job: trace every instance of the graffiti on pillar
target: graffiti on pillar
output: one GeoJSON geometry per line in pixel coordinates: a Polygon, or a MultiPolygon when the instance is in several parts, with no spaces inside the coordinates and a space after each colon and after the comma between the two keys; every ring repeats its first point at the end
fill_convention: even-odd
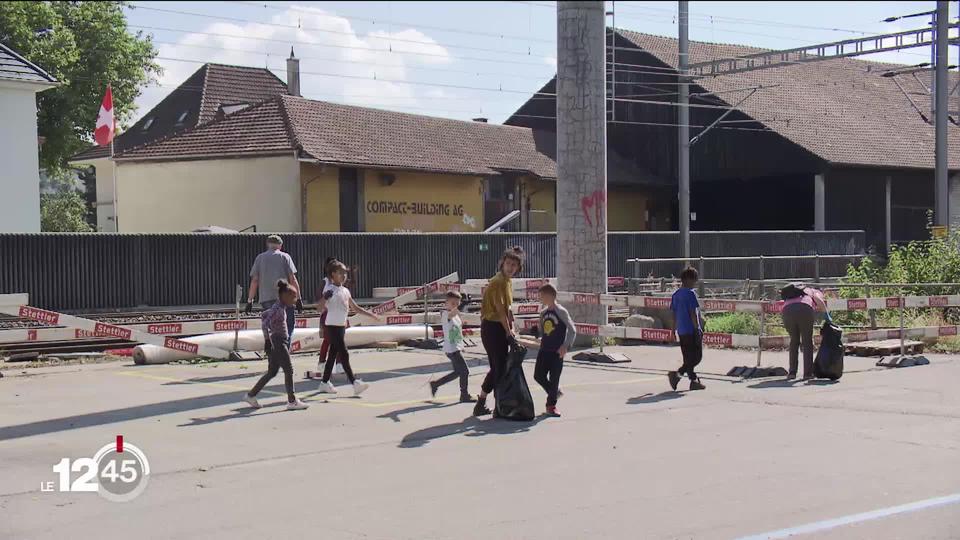
{"type": "Polygon", "coordinates": [[[597,236],[601,236],[605,231],[606,227],[604,220],[605,214],[606,194],[604,190],[596,190],[591,194],[581,199],[581,209],[589,227],[594,227],[597,236]]]}

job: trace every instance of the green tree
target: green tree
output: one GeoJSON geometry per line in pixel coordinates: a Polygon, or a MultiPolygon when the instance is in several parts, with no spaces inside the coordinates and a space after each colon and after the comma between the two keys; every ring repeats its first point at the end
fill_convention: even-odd
{"type": "Polygon", "coordinates": [[[52,177],[62,176],[67,169],[67,160],[90,144],[101,101],[107,84],[112,84],[115,116],[119,125],[129,119],[135,109],[134,101],[144,86],[156,80],[162,69],[154,60],[157,53],[148,35],[128,33],[124,10],[127,2],[65,1],[48,2],[10,1],[0,3],[0,41],[13,49],[54,76],[61,84],[57,87],[38,94],[38,132],[45,140],[40,152],[40,164],[52,177]]]}
{"type": "Polygon", "coordinates": [[[88,222],[88,208],[80,194],[74,191],[63,191],[58,193],[41,195],[41,230],[45,232],[89,232],[93,230],[88,222]]]}

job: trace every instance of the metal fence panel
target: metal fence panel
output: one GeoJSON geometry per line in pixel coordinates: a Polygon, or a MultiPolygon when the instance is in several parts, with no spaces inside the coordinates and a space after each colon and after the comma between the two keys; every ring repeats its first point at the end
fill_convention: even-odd
{"type": "MultiPolygon", "coordinates": [[[[265,234],[90,234],[46,233],[42,234],[0,234],[0,293],[28,292],[32,303],[43,308],[72,311],[162,306],[233,304],[236,284],[247,285],[251,262],[264,248],[265,234]]],[[[459,271],[462,279],[491,277],[496,271],[499,257],[505,248],[520,244],[528,254],[523,275],[534,277],[556,276],[556,238],[554,233],[431,234],[375,233],[284,233],[284,249],[294,257],[306,300],[313,300],[323,276],[323,260],[335,255],[351,267],[355,297],[370,297],[374,286],[420,285],[453,271],[459,271]]],[[[695,256],[804,255],[817,253],[852,254],[864,252],[863,231],[748,231],[744,232],[693,232],[690,240],[695,256]]],[[[679,257],[681,240],[677,232],[614,232],[608,234],[608,275],[633,276],[633,267],[625,261],[630,258],[679,257]]],[[[657,268],[657,276],[677,273],[676,264],[657,268]]],[[[750,272],[749,268],[731,267],[723,272],[750,272]]]]}

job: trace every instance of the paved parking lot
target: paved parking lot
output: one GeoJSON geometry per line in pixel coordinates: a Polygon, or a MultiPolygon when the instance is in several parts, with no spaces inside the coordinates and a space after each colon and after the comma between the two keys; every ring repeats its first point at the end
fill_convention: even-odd
{"type": "MultiPolygon", "coordinates": [[[[932,355],[933,365],[896,370],[877,370],[870,359],[848,358],[846,375],[838,384],[787,384],[778,380],[742,381],[722,376],[733,365],[754,363],[756,353],[708,350],[702,369],[707,391],[669,392],[665,371],[679,363],[679,349],[652,346],[621,348],[634,361],[619,365],[566,364],[559,418],[542,418],[528,424],[470,417],[471,406],[455,403],[456,384],[443,388],[436,402],[428,402],[427,380],[448,368],[439,351],[356,351],[353,364],[373,386],[360,398],[315,396],[316,382],[298,379],[298,389],[311,405],[307,411],[285,412],[279,376],[262,396],[263,409],[252,411],[238,401],[264,367],[260,362],[135,367],[128,359],[106,364],[5,371],[0,393],[0,538],[275,538],[305,535],[343,539],[458,538],[785,538],[791,534],[830,539],[951,539],[960,537],[960,403],[954,389],[960,377],[960,360],[932,355]],[[41,493],[41,483],[57,479],[51,468],[63,458],[88,457],[119,435],[145,452],[153,470],[144,494],[128,503],[110,502],[92,493],[41,493]]],[[[478,388],[485,364],[480,350],[469,349],[472,391],[478,388]]],[[[545,394],[532,381],[532,362],[526,366],[539,411],[545,394]]],[[[298,375],[315,364],[314,356],[295,358],[298,375]]],[[[784,354],[764,354],[765,363],[785,365],[784,354]]]]}

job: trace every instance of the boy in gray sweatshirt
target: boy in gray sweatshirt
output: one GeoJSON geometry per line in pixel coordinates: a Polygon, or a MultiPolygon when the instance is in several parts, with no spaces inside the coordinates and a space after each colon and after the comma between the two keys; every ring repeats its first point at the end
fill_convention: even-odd
{"type": "Polygon", "coordinates": [[[541,345],[535,365],[534,378],[547,392],[546,411],[548,415],[559,417],[556,405],[559,394],[559,380],[563,365],[563,358],[576,339],[576,327],[567,310],[556,302],[557,292],[551,284],[545,284],[539,290],[540,300],[544,307],[540,314],[541,345]]]}

